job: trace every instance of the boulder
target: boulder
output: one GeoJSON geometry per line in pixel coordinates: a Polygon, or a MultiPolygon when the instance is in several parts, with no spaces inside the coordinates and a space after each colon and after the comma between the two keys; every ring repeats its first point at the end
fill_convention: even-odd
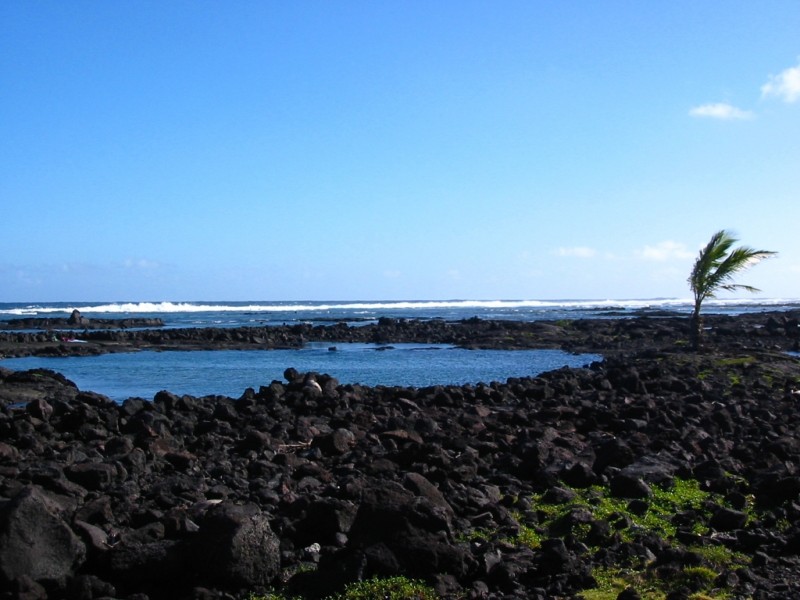
{"type": "Polygon", "coordinates": [[[473,561],[466,546],[453,543],[450,532],[452,510],[447,503],[441,504],[435,491],[425,484],[423,477],[406,481],[419,494],[426,494],[437,500],[436,504],[424,495],[416,495],[395,482],[385,482],[367,487],[363,492],[361,504],[350,532],[351,543],[350,548],[372,548],[372,554],[365,556],[370,574],[391,574],[392,568],[387,573],[386,565],[396,563],[405,572],[413,572],[423,576],[431,576],[441,573],[449,573],[458,577],[465,575],[473,561]],[[381,561],[375,562],[376,557],[380,557],[381,561]]]}
{"type": "Polygon", "coordinates": [[[88,490],[97,490],[105,488],[112,482],[116,475],[116,470],[114,466],[106,463],[92,462],[85,462],[78,464],[70,465],[64,471],[67,478],[88,490]]]}
{"type": "Polygon", "coordinates": [[[181,545],[173,540],[147,540],[145,535],[137,535],[138,532],[133,532],[110,549],[108,562],[113,579],[131,587],[141,589],[178,590],[187,583],[189,569],[181,545]]]}
{"type": "Polygon", "coordinates": [[[326,544],[334,544],[337,535],[347,534],[352,526],[356,513],[357,506],[350,501],[333,498],[323,498],[309,504],[304,518],[295,524],[297,543],[304,545],[315,543],[326,544]]]}
{"type": "Polygon", "coordinates": [[[81,326],[89,324],[89,319],[82,316],[79,310],[74,309],[71,314],[67,321],[68,325],[73,326],[81,326]]]}
{"type": "Polygon", "coordinates": [[[279,574],[280,566],[279,542],[270,526],[268,516],[260,511],[255,505],[236,505],[229,503],[223,503],[209,509],[201,523],[196,538],[191,544],[197,574],[201,581],[228,589],[249,589],[269,586],[279,574]]]}
{"type": "Polygon", "coordinates": [[[0,583],[10,584],[26,576],[35,581],[63,587],[68,577],[73,575],[86,557],[86,548],[58,513],[58,508],[41,489],[35,486],[28,486],[7,502],[0,509],[0,583]]]}
{"type": "Polygon", "coordinates": [[[719,507],[712,516],[708,526],[717,531],[728,531],[740,529],[747,523],[747,514],[743,512],[726,507],[719,507]]]}
{"type": "Polygon", "coordinates": [[[652,492],[649,486],[640,478],[628,473],[620,472],[611,479],[610,486],[610,491],[613,497],[632,499],[635,498],[647,498],[651,496],[652,492]]]}

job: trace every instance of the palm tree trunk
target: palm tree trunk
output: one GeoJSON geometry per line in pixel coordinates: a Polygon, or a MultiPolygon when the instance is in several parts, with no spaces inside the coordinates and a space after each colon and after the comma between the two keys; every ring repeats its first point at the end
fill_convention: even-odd
{"type": "Polygon", "coordinates": [[[691,317],[690,334],[690,339],[693,350],[696,351],[700,349],[702,341],[703,325],[700,310],[700,303],[696,303],[691,317]]]}

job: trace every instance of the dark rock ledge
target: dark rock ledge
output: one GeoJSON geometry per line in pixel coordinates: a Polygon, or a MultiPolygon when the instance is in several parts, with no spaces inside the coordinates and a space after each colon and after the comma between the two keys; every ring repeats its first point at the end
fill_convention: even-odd
{"type": "Polygon", "coordinates": [[[84,316],[76,309],[71,312],[70,318],[36,318],[30,317],[0,321],[0,330],[43,330],[47,331],[58,330],[72,330],[144,328],[163,327],[164,323],[160,318],[151,318],[91,319],[84,316]]]}
{"type": "MultiPolygon", "coordinates": [[[[602,567],[639,568],[665,585],[669,599],[686,598],[706,585],[737,598],[800,598],[800,364],[785,352],[795,340],[790,315],[765,315],[714,320],[703,353],[686,350],[682,323],[653,320],[549,324],[554,346],[599,349],[608,358],[585,369],[562,369],[534,377],[477,385],[418,388],[343,386],[330,376],[286,371],[284,379],[243,391],[241,398],[177,396],[165,391],[148,400],[132,398],[120,405],[75,385],[52,371],[0,372],[0,598],[136,599],[240,598],[272,588],[313,599],[337,592],[346,581],[399,574],[422,579],[447,598],[573,598],[596,584],[602,567]],[[632,526],[633,516],[647,511],[656,488],[691,480],[709,495],[700,504],[677,511],[670,519],[676,532],[659,535],[632,526]],[[604,516],[578,507],[549,523],[544,503],[564,503],[592,484],[599,486],[628,507],[604,516]],[[535,529],[542,540],[526,546],[519,534],[535,529]],[[709,556],[737,556],[722,565],[709,556]]],[[[530,325],[473,322],[468,330],[457,324],[430,324],[454,337],[473,331],[476,346],[511,337],[521,346],[530,325]]],[[[376,325],[372,332],[403,334],[404,322],[376,325]]],[[[620,598],[638,597],[633,588],[620,598]]]]}
{"type": "MultiPolygon", "coordinates": [[[[23,332],[0,331],[0,357],[90,355],[141,350],[184,350],[301,348],[307,342],[317,341],[334,343],[361,342],[384,344],[405,342],[451,344],[468,348],[509,349],[557,348],[577,352],[632,352],[655,348],[673,350],[685,349],[689,339],[688,318],[673,316],[524,322],[473,318],[459,321],[394,319],[385,317],[373,324],[351,325],[344,323],[314,326],[309,324],[255,327],[225,328],[126,329],[122,327],[75,330],[67,340],[51,331],[23,332]]],[[[744,346],[776,350],[798,350],[800,311],[748,314],[736,317],[712,315],[705,318],[709,345],[720,350],[732,350],[744,346]]]]}

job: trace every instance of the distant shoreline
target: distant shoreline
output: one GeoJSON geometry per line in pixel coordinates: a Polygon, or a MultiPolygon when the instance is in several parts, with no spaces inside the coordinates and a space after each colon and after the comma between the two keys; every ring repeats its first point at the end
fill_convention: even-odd
{"type": "MultiPolygon", "coordinates": [[[[427,343],[444,343],[466,348],[495,349],[560,349],[573,352],[592,352],[673,351],[686,349],[688,342],[688,317],[657,313],[652,316],[593,319],[518,321],[473,318],[454,321],[435,319],[405,319],[381,318],[375,323],[353,325],[343,322],[321,325],[299,324],[253,327],[151,328],[131,328],[129,319],[86,320],[88,324],[115,323],[104,327],[72,326],[69,338],[47,330],[22,332],[0,331],[0,356],[7,358],[29,356],[81,356],[144,350],[202,350],[285,349],[300,348],[308,342],[427,343]]],[[[800,311],[772,311],[737,315],[706,315],[703,320],[708,328],[708,344],[719,349],[752,347],[788,351],[798,349],[798,319],[800,311]]]]}

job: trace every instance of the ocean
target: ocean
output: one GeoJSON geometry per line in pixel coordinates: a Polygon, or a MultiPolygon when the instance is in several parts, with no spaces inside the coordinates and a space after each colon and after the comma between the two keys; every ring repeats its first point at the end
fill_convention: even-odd
{"type": "MultiPolygon", "coordinates": [[[[612,318],[660,313],[690,314],[692,307],[691,299],[664,299],[596,300],[487,300],[403,301],[225,302],[81,302],[31,303],[0,303],[0,321],[24,317],[68,317],[73,309],[78,309],[84,316],[97,318],[156,317],[164,319],[166,327],[237,327],[304,322],[319,323],[344,321],[356,323],[374,321],[381,317],[419,319],[435,319],[456,320],[474,317],[485,319],[504,319],[525,321],[591,318],[612,318]]],[[[704,304],[705,311],[711,313],[735,314],[771,310],[800,309],[800,299],[771,299],[745,298],[708,300],[704,304]]]]}
{"type": "MultiPolygon", "coordinates": [[[[60,372],[84,390],[96,391],[119,401],[132,397],[151,399],[160,389],[179,394],[240,396],[248,386],[254,388],[282,379],[285,368],[326,373],[344,383],[395,386],[453,385],[486,383],[533,375],[564,366],[579,367],[603,358],[597,355],[576,355],[554,350],[466,350],[444,345],[394,344],[388,347],[365,344],[337,344],[334,352],[328,344],[311,344],[300,350],[200,351],[138,352],[85,357],[35,357],[0,359],[0,366],[16,370],[47,368],[60,372]]],[[[320,324],[346,322],[355,326],[389,318],[457,320],[471,318],[531,321],[591,318],[595,319],[650,315],[688,315],[693,307],[689,299],[651,299],[647,300],[538,300],[338,302],[164,302],[0,303],[0,321],[28,317],[68,317],[75,308],[88,318],[161,318],[167,328],[264,326],[301,323],[320,324]]],[[[703,305],[706,313],[736,314],[779,310],[800,309],[800,299],[752,299],[710,300],[703,305]]]]}

